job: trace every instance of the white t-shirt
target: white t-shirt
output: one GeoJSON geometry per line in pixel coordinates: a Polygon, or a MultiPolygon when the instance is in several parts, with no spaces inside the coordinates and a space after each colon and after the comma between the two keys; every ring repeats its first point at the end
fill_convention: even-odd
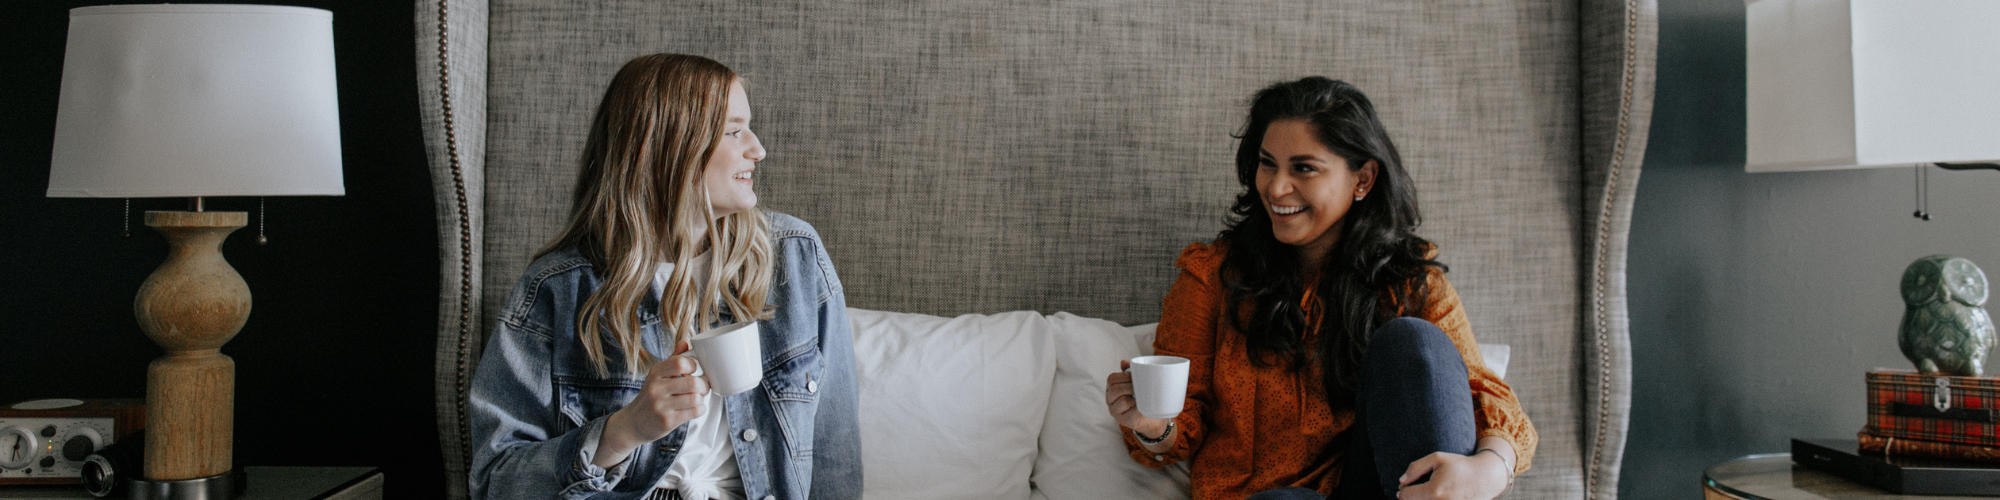
{"type": "MultiPolygon", "coordinates": [[[[724,398],[720,393],[712,391],[701,399],[702,412],[692,420],[686,423],[687,435],[668,471],[654,487],[661,489],[677,490],[685,500],[744,500],[745,496],[738,466],[735,462],[724,398]]],[[[705,291],[706,275],[712,260],[710,253],[704,252],[691,262],[694,279],[699,290],[705,291]]],[[[674,267],[673,263],[661,263],[656,272],[653,288],[661,295],[674,267]]]]}

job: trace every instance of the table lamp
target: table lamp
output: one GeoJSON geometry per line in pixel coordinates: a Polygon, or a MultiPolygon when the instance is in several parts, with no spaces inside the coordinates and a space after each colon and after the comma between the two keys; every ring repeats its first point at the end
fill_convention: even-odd
{"type": "Polygon", "coordinates": [[[1746,5],[1746,170],[1751,173],[1937,164],[1946,168],[1995,168],[1992,162],[2000,157],[2000,37],[1991,36],[1993,26],[2000,25],[2000,2],[1985,0],[1747,0],[1746,5]]]}
{"type": "MultiPolygon", "coordinates": [[[[252,306],[247,285],[220,253],[224,238],[247,223],[247,213],[203,211],[202,196],[344,195],[330,11],[320,9],[251,5],[123,5],[76,8],[71,11],[47,196],[54,197],[193,197],[193,211],[148,211],[143,221],[165,234],[170,248],[167,259],[140,287],[133,310],[144,333],[167,352],[147,369],[147,414],[143,476],[151,491],[218,491],[216,484],[231,482],[234,362],[218,350],[244,326],[252,306]]],[[[167,498],[188,498],[184,493],[165,493],[167,498]]]]}

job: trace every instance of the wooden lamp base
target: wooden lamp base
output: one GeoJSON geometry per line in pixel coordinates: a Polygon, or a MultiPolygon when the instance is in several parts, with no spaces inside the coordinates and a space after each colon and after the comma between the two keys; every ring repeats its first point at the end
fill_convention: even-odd
{"type": "Polygon", "coordinates": [[[148,368],[144,478],[155,481],[178,481],[222,475],[230,471],[232,458],[234,362],[218,350],[244,326],[252,306],[249,291],[241,276],[225,261],[220,250],[225,237],[248,222],[246,212],[202,212],[148,211],[144,223],[164,233],[170,246],[167,260],[144,281],[133,308],[144,334],[167,351],[148,368]]]}

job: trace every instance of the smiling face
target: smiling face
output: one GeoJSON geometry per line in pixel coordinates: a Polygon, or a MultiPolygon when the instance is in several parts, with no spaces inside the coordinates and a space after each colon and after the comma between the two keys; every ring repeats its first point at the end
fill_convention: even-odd
{"type": "Polygon", "coordinates": [[[714,216],[719,218],[754,208],[757,202],[754,186],[753,173],[758,162],[765,158],[766,152],[758,138],[750,129],[751,112],[749,103],[741,81],[731,83],[725,124],[720,138],[709,158],[705,167],[704,182],[714,216]]]}
{"type": "Polygon", "coordinates": [[[1270,122],[1263,136],[1255,182],[1257,191],[1272,224],[1273,234],[1280,242],[1298,247],[1307,262],[1315,262],[1337,243],[1341,227],[1341,221],[1358,197],[1366,197],[1379,168],[1373,160],[1358,169],[1351,169],[1348,161],[1330,150],[1318,138],[1313,125],[1303,119],[1287,119],[1270,122]]]}

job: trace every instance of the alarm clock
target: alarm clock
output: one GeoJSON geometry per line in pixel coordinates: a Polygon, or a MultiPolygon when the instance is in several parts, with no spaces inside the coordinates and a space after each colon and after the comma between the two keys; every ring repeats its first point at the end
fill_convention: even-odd
{"type": "Polygon", "coordinates": [[[80,484],[82,468],[87,457],[105,446],[134,435],[142,429],[145,419],[145,407],[142,399],[45,399],[22,402],[0,408],[0,485],[43,485],[80,484]]]}

